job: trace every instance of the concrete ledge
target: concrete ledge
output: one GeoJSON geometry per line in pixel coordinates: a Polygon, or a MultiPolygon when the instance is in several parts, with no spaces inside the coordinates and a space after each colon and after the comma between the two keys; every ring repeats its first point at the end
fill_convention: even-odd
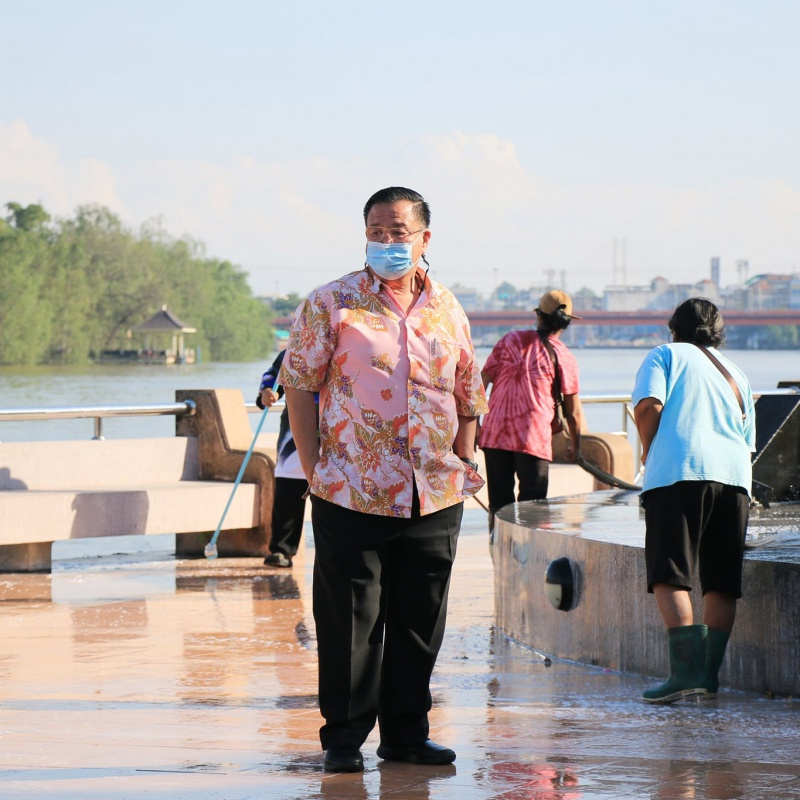
{"type": "MultiPolygon", "coordinates": [[[[7,492],[1,496],[0,541],[5,545],[30,544],[91,537],[195,532],[208,529],[210,519],[218,519],[231,493],[231,484],[196,481],[182,481],[170,483],[132,486],[128,488],[86,487],[79,490],[40,490],[7,492]]],[[[258,525],[257,487],[249,483],[239,487],[226,517],[226,526],[230,528],[252,528],[258,525]]]]}
{"type": "Polygon", "coordinates": [[[67,490],[87,486],[102,488],[173,482],[199,479],[198,457],[198,442],[196,438],[160,438],[0,443],[0,490],[67,490]]]}
{"type": "MultiPolygon", "coordinates": [[[[507,506],[498,513],[493,551],[498,625],[508,636],[551,655],[621,671],[663,677],[668,673],[666,635],[653,597],[646,592],[643,513],[639,510],[637,493],[610,491],[507,506]],[[544,576],[550,562],[563,556],[571,560],[576,580],[576,592],[571,611],[555,610],[544,593],[544,576]]],[[[739,602],[737,620],[720,677],[723,687],[792,696],[800,695],[800,603],[800,564],[767,559],[756,550],[747,552],[744,575],[744,598],[739,602]]],[[[692,593],[697,621],[700,617],[699,587],[692,593]]]]}
{"type": "MultiPolygon", "coordinates": [[[[52,541],[93,537],[178,533],[177,554],[201,556],[210,534],[219,522],[252,437],[243,397],[238,390],[204,390],[178,393],[178,399],[194,398],[197,408],[195,416],[179,422],[176,438],[20,443],[0,444],[0,571],[49,571],[52,541]]],[[[273,462],[266,451],[254,452],[226,515],[218,544],[219,556],[263,556],[268,552],[274,484],[273,462]]]]}
{"type": "MultiPolygon", "coordinates": [[[[196,405],[196,415],[177,419],[176,435],[194,437],[199,441],[198,478],[205,481],[234,481],[253,438],[253,434],[241,391],[229,389],[211,390],[177,390],[175,396],[176,401],[192,400],[196,405]]],[[[268,554],[271,535],[271,520],[274,492],[274,463],[268,451],[255,447],[242,478],[242,484],[258,484],[258,524],[248,530],[222,531],[217,544],[220,557],[237,556],[264,556],[268,554]]],[[[178,537],[177,554],[183,556],[201,556],[206,542],[197,537],[178,537]]]]}

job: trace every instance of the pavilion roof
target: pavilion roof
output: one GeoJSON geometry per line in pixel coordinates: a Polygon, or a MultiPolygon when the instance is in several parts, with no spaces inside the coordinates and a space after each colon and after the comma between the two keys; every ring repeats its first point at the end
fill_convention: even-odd
{"type": "Polygon", "coordinates": [[[197,329],[188,325],[179,319],[163,305],[161,310],[148,319],[133,328],[134,331],[141,332],[170,332],[195,333],[197,329]]]}

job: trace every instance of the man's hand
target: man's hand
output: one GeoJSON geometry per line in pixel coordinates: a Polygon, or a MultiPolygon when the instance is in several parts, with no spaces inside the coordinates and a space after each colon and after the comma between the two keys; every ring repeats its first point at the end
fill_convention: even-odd
{"type": "Polygon", "coordinates": [[[261,400],[265,408],[271,407],[279,398],[278,394],[271,388],[265,388],[260,394],[261,400]]]}

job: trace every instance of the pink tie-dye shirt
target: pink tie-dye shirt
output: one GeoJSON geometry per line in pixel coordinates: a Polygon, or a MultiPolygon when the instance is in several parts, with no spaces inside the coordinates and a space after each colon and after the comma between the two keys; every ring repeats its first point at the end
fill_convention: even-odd
{"type": "Polygon", "coordinates": [[[311,482],[312,493],[334,504],[365,513],[407,518],[411,517],[413,482],[417,485],[422,516],[452,506],[478,491],[485,482],[453,453],[452,447],[458,424],[457,416],[476,417],[488,409],[465,313],[453,295],[418,269],[417,279],[423,287],[419,299],[406,315],[388,290],[367,268],[347,275],[314,291],[297,309],[279,379],[285,387],[320,393],[320,457],[311,482]]]}
{"type": "MultiPolygon", "coordinates": [[[[491,380],[489,414],[484,418],[480,436],[480,446],[525,453],[552,461],[552,443],[551,424],[555,410],[552,388],[555,373],[552,361],[536,330],[522,330],[509,332],[495,345],[482,370],[491,380]]],[[[579,394],[578,364],[574,356],[558,337],[549,337],[559,364],[562,394],[568,395],[579,394]]]]}

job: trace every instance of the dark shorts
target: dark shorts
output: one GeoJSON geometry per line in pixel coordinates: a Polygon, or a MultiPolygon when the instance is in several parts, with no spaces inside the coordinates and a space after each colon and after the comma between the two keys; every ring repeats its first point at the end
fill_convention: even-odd
{"type": "Polygon", "coordinates": [[[743,488],[709,481],[682,481],[670,486],[649,490],[644,495],[646,527],[646,559],[648,591],[652,592],[654,584],[664,583],[691,590],[695,567],[699,560],[699,575],[702,592],[715,591],[741,598],[742,570],[745,537],[749,515],[749,496],[743,488]]]}

